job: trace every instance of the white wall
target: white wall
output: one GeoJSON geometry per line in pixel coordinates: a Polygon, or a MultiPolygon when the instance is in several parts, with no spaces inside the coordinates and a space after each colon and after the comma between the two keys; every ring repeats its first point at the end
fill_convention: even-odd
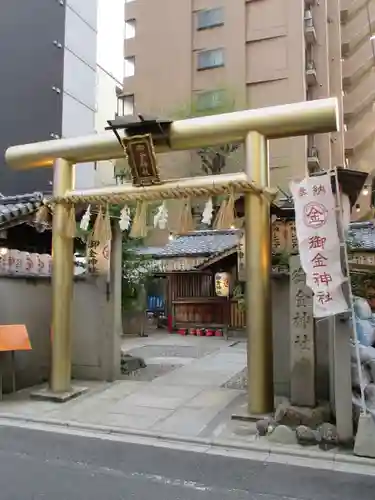
{"type": "Polygon", "coordinates": [[[97,64],[114,77],[118,81],[122,83],[123,79],[124,43],[125,17],[125,0],[97,0],[98,4],[98,21],[97,25],[98,29],[97,44],[97,64]]]}
{"type": "MultiPolygon", "coordinates": [[[[124,55],[123,51],[124,43],[124,33],[125,25],[124,18],[125,0],[97,0],[98,4],[98,21],[97,25],[98,29],[97,40],[97,81],[96,105],[95,128],[98,133],[102,132],[107,125],[107,120],[114,118],[117,111],[117,100],[116,87],[122,88],[124,73],[124,55]]],[[[98,186],[115,184],[114,173],[114,168],[112,162],[98,162],[96,166],[95,179],[95,185],[98,186]]]]}
{"type": "MultiPolygon", "coordinates": [[[[117,110],[117,102],[116,87],[122,88],[124,65],[124,8],[125,0],[67,0],[66,7],[63,100],[63,113],[62,134],[64,138],[103,132],[108,119],[114,118],[117,110]]],[[[94,163],[80,164],[75,173],[75,183],[77,188],[87,188],[114,183],[112,162],[101,162],[95,165],[94,163]]]]}
{"type": "MultiPolygon", "coordinates": [[[[96,45],[97,33],[97,0],[67,0],[66,5],[64,62],[62,134],[64,138],[95,133],[96,81],[96,71],[97,49],[96,45]]],[[[82,188],[94,187],[94,165],[90,163],[81,165],[76,170],[75,182],[77,187],[82,188]]]]}
{"type": "MultiPolygon", "coordinates": [[[[122,83],[116,80],[102,68],[98,65],[97,70],[97,111],[95,117],[95,128],[98,133],[102,132],[107,125],[107,120],[114,118],[117,108],[117,101],[116,86],[122,87],[122,83]]],[[[102,186],[115,184],[114,173],[114,165],[108,161],[99,162],[97,161],[95,175],[95,186],[99,187],[102,186]]]]}

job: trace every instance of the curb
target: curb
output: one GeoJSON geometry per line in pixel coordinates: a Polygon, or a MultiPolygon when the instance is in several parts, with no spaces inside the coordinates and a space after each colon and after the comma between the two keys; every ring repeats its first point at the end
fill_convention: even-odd
{"type": "Polygon", "coordinates": [[[264,453],[268,453],[269,456],[278,456],[301,457],[299,458],[327,461],[331,461],[337,464],[347,464],[369,466],[374,467],[375,463],[374,459],[345,454],[335,451],[321,451],[304,448],[299,449],[284,445],[279,445],[257,441],[257,444],[230,440],[177,436],[164,433],[162,434],[149,431],[136,430],[120,427],[114,427],[102,425],[89,424],[44,418],[24,417],[12,414],[0,413],[0,426],[3,420],[27,423],[40,424],[80,431],[99,432],[104,434],[124,436],[134,436],[153,439],[159,441],[167,441],[175,443],[197,445],[218,448],[224,448],[228,450],[237,450],[264,453]]]}

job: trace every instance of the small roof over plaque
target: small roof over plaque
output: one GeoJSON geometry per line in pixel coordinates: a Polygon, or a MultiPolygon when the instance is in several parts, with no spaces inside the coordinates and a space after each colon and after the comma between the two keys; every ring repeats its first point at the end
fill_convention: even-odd
{"type": "Polygon", "coordinates": [[[108,126],[105,130],[112,130],[121,144],[121,139],[119,131],[123,130],[126,136],[129,137],[137,135],[142,135],[151,134],[154,143],[161,144],[165,144],[169,146],[169,134],[170,126],[173,122],[172,120],[160,119],[147,115],[139,114],[137,115],[118,116],[113,120],[107,120],[108,126]]]}

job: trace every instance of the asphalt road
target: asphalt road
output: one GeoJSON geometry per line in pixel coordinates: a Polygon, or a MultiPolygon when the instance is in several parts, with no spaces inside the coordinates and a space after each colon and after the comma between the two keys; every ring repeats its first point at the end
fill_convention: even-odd
{"type": "Polygon", "coordinates": [[[8,427],[0,427],[0,500],[132,500],[228,500],[352,500],[356,499],[369,500],[375,498],[375,477],[329,472],[312,469],[215,456],[97,439],[8,427]]]}

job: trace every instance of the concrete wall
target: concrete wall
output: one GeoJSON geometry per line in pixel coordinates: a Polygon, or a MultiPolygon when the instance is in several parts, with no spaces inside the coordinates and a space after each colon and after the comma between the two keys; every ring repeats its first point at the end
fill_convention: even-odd
{"type": "MultiPolygon", "coordinates": [[[[111,268],[109,284],[105,274],[100,276],[90,276],[76,279],[74,285],[72,329],[72,377],[83,380],[101,380],[112,381],[119,378],[120,372],[122,325],[121,311],[122,255],[122,234],[116,225],[112,231],[111,254],[111,268]]],[[[46,381],[49,377],[51,363],[50,354],[51,309],[52,299],[51,281],[49,277],[39,278],[17,276],[15,277],[0,277],[0,324],[26,324],[33,351],[15,353],[17,389],[46,381]]],[[[3,363],[2,367],[8,375],[4,377],[4,389],[10,389],[9,363],[3,363]]]]}
{"type": "MultiPolygon", "coordinates": [[[[32,351],[19,352],[15,353],[17,389],[46,381],[49,377],[50,369],[51,291],[51,282],[49,278],[23,278],[1,277],[0,282],[0,324],[25,324],[29,334],[32,347],[32,351]]],[[[105,278],[89,278],[76,281],[74,287],[73,310],[73,377],[83,379],[104,380],[108,379],[108,339],[112,336],[113,328],[113,312],[111,308],[113,300],[107,301],[105,278]]],[[[9,388],[10,378],[6,377],[4,386],[9,388]]],[[[117,354],[120,360],[120,348],[117,354]]],[[[7,374],[10,365],[7,363],[7,374]]]]}

